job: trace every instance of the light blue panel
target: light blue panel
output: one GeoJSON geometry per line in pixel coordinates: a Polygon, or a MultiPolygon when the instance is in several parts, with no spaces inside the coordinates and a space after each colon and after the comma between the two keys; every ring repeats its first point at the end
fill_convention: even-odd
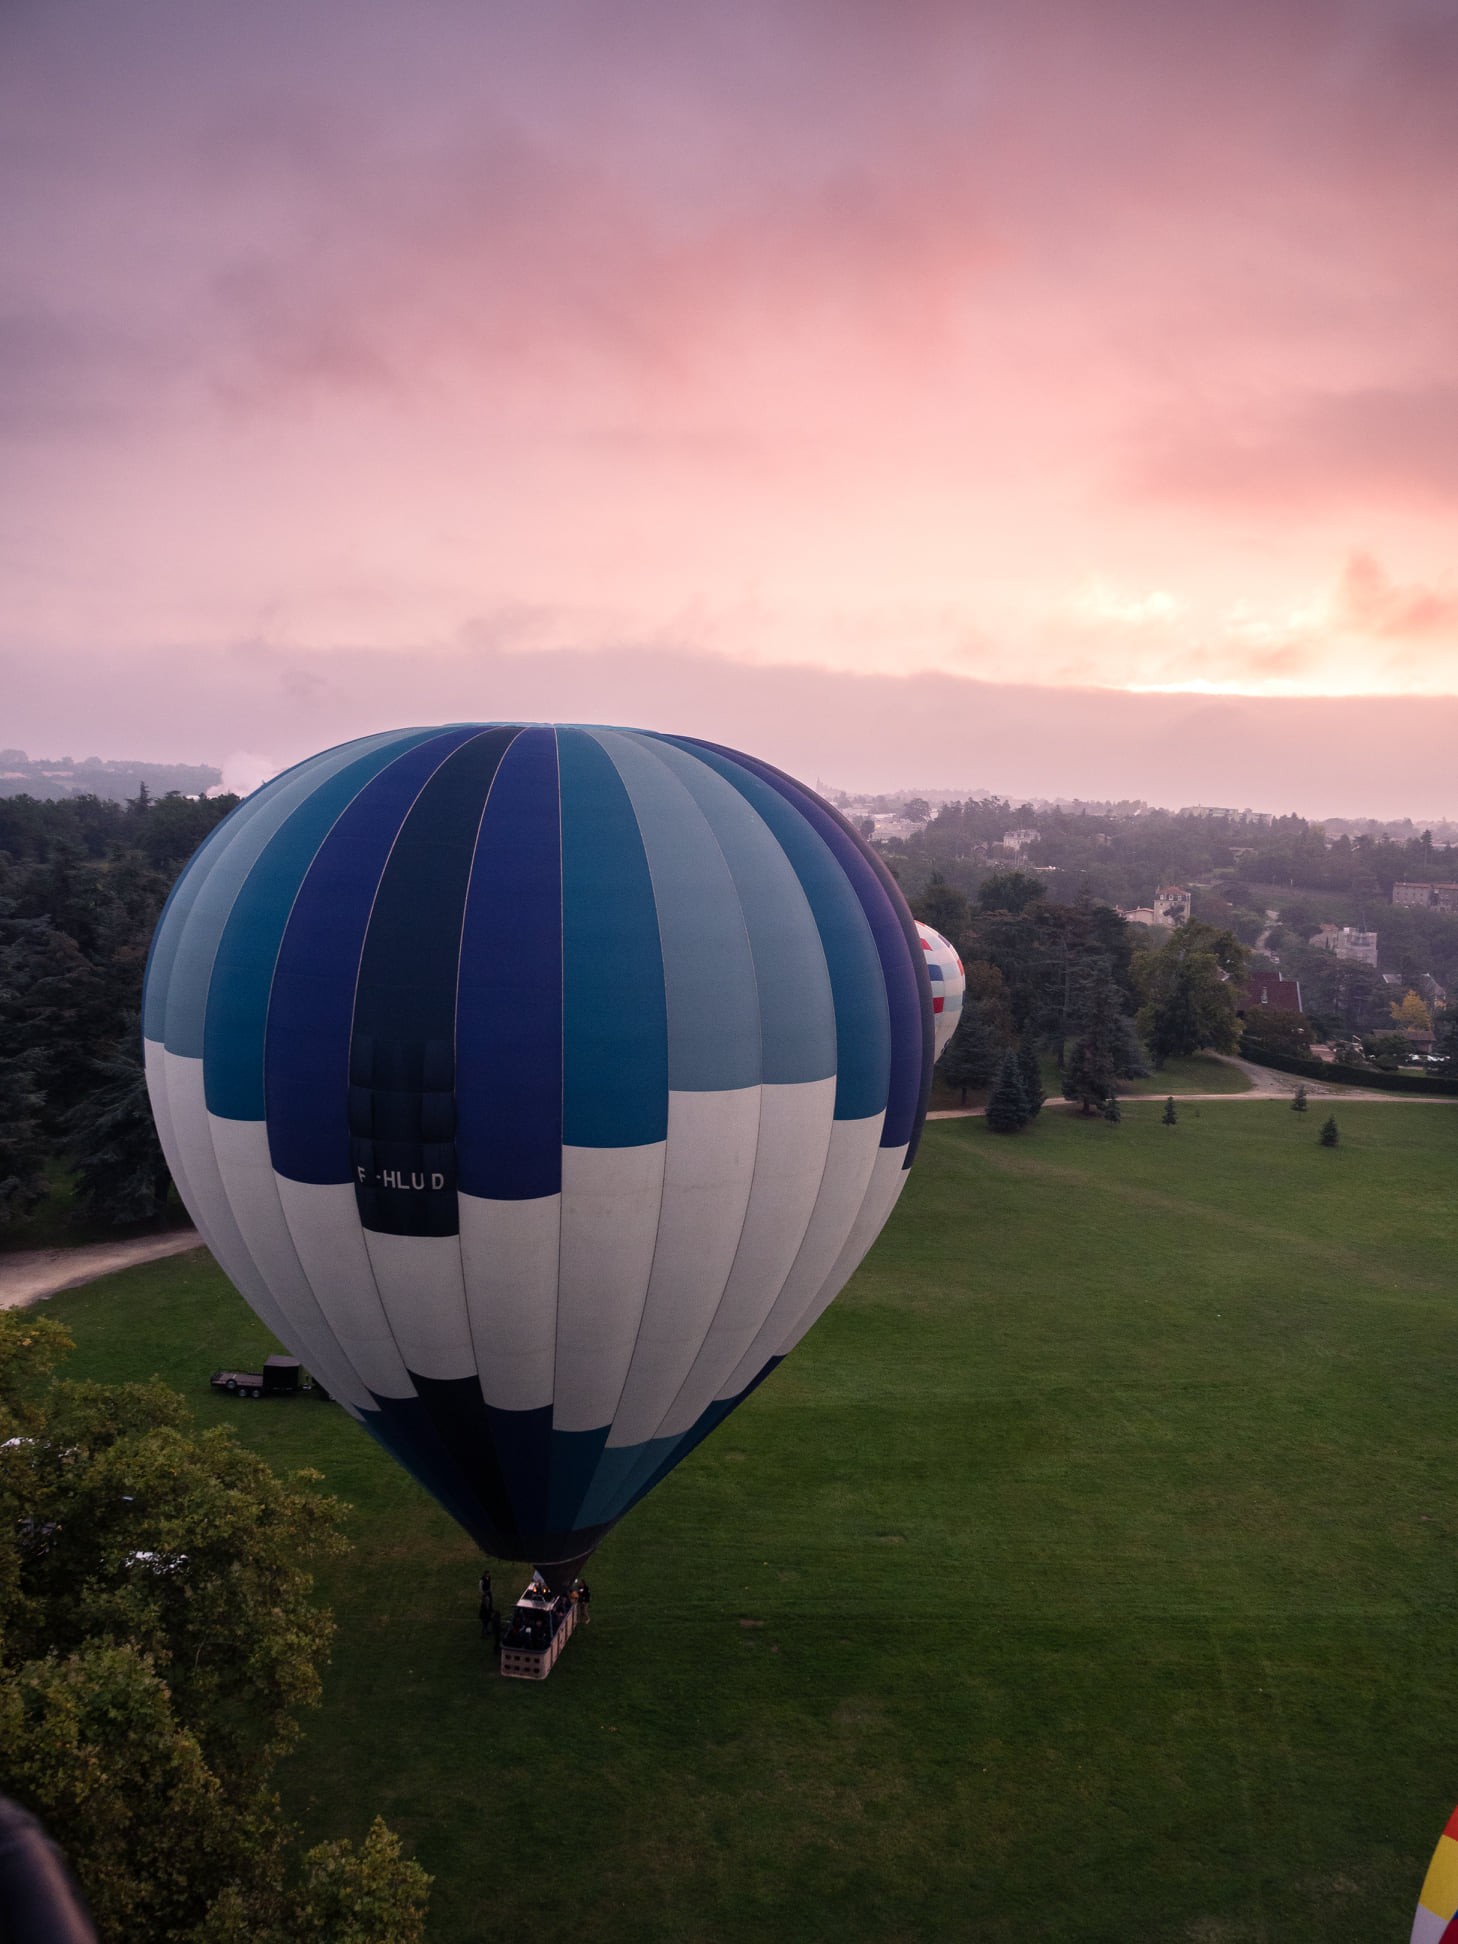
{"type": "Polygon", "coordinates": [[[669,767],[693,797],[718,842],[732,876],[746,923],[757,985],[762,1045],[762,1080],[767,1084],[790,1084],[829,1078],[836,1072],[836,1034],[834,1006],[825,953],[810,905],[797,875],[773,833],[743,795],[698,758],[665,741],[635,734],[632,738],[669,767]]]}
{"type": "Polygon", "coordinates": [[[310,794],[290,813],[265,846],[234,899],[217,948],[206,1001],[204,1068],[208,1110],[227,1119],[264,1119],[264,1045],[268,1000],[279,946],[300,885],[329,829],[361,788],[399,755],[438,732],[423,729],[345,746],[344,754],[364,750],[322,781],[312,776],[310,794]]]}
{"type": "Polygon", "coordinates": [[[557,731],[561,818],[563,1080],[563,1144],[570,1146],[615,1148],[652,1144],[665,1139],[668,1095],[664,970],[653,887],[633,806],[610,758],[589,733],[569,725],[557,731]]]}
{"type": "Polygon", "coordinates": [[[669,1091],[715,1091],[753,1086],[761,1080],[760,1018],[754,963],[743,913],[730,869],[712,830],[693,797],[653,749],[635,737],[612,731],[593,731],[622,780],[636,817],[651,877],[661,943],[667,1003],[669,1091]]]}
{"type": "Polygon", "coordinates": [[[301,765],[241,807],[237,825],[229,821],[230,838],[203,878],[183,926],[166,983],[164,1037],[168,1050],[193,1058],[204,1057],[207,992],[217,948],[234,901],[246,877],[279,827],[313,790],[363,753],[399,738],[399,733],[368,738],[337,748],[301,765]]]}
{"type": "Polygon", "coordinates": [[[236,807],[204,841],[174,884],[154,932],[145,975],[143,1011],[144,1037],[159,1044],[164,1040],[167,1003],[178,945],[200,888],[224,852],[259,812],[302,770],[322,759],[313,757],[271,779],[236,807]]]}
{"type": "Polygon", "coordinates": [[[889,1090],[891,1047],[889,1012],[876,944],[861,904],[832,852],[814,828],[776,790],[727,754],[682,738],[650,736],[648,740],[677,748],[709,767],[745,798],[774,834],[800,880],[816,922],[830,976],[836,1033],[836,1120],[860,1120],[885,1110],[889,1090]]]}

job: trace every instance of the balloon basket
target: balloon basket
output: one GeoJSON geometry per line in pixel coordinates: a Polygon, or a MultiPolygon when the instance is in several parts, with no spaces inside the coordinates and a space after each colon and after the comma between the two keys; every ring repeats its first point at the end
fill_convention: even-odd
{"type": "Polygon", "coordinates": [[[575,1586],[571,1592],[555,1595],[535,1577],[514,1607],[500,1655],[500,1674],[507,1679],[545,1680],[581,1619],[584,1605],[575,1586]]]}

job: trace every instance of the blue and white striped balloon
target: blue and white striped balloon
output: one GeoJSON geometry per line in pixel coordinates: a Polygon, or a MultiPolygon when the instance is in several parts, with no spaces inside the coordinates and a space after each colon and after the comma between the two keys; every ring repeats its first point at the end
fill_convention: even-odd
{"type": "Polygon", "coordinates": [[[837,812],[770,765],[694,739],[592,727],[460,725],[375,735],[320,754],[263,786],[216,830],[182,874],[159,924],[148,971],[144,1026],[152,1104],[173,1178],[215,1257],[265,1323],[488,1552],[564,1572],[754,1388],[814,1322],[870,1248],[904,1184],[925,1111],[932,1055],[931,997],[921,941],[887,870],[837,812]]]}

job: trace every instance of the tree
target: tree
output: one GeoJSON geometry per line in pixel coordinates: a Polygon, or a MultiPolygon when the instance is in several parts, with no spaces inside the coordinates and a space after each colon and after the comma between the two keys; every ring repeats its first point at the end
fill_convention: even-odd
{"type": "Polygon", "coordinates": [[[112,1944],[281,1944],[294,1936],[391,1944],[420,1930],[370,1915],[392,1901],[419,1913],[428,1881],[373,1831],[357,1861],[339,1845],[312,1854],[303,1885],[289,1884],[290,1831],[268,1786],[271,1769],[297,1736],[296,1709],[315,1701],[333,1622],[311,1605],[307,1556],[345,1550],[336,1528],[341,1507],[316,1493],[317,1473],[280,1478],[222,1429],[196,1433],[181,1399],[162,1386],[40,1382],[71,1342],[60,1326],[24,1311],[0,1312],[0,1788],[30,1807],[67,1852],[102,1934],[112,1944]],[[355,1926],[326,1927],[352,1897],[355,1926]]]}
{"type": "Polygon", "coordinates": [[[1028,906],[1046,897],[1046,886],[1042,879],[1022,871],[1012,870],[993,874],[983,881],[977,893],[978,909],[983,912],[1005,912],[1016,915],[1025,911],[1028,906]]]}
{"type": "Polygon", "coordinates": [[[34,1081],[35,1055],[23,1054],[7,1059],[0,1056],[0,1225],[22,1218],[37,1206],[47,1193],[48,1183],[43,1161],[45,1152],[40,1121],[43,1098],[34,1081]]]}
{"type": "Polygon", "coordinates": [[[171,1182],[150,1109],[144,1065],[138,1049],[142,1031],[137,1019],[134,1034],[126,1037],[111,1058],[93,1063],[99,1086],[71,1110],[64,1126],[76,1175],[78,1199],[91,1217],[129,1224],[161,1216],[165,1209],[171,1182]]]}
{"type": "Polygon", "coordinates": [[[1080,1104],[1083,1114],[1091,1114],[1115,1091],[1120,1053],[1126,1042],[1125,1017],[1118,1009],[1117,990],[1109,980],[1094,988],[1083,1028],[1064,1069],[1063,1097],[1080,1104]]]}
{"type": "Polygon", "coordinates": [[[1111,1092],[1102,1103],[1101,1111],[1104,1119],[1111,1124],[1118,1124],[1122,1117],[1120,1104],[1117,1095],[1111,1092]]]}
{"type": "Polygon", "coordinates": [[[924,891],[909,902],[913,916],[940,933],[956,946],[969,920],[969,907],[966,895],[948,882],[938,872],[933,872],[924,891]]]}
{"type": "Polygon", "coordinates": [[[1026,1031],[1021,1039],[1017,1053],[1019,1078],[1028,1107],[1030,1119],[1036,1118],[1046,1097],[1042,1084],[1041,1070],[1036,1043],[1031,1034],[1026,1031]]]}
{"type": "Polygon", "coordinates": [[[1389,1014],[1403,1032],[1430,1032],[1432,1028],[1432,1016],[1429,1008],[1415,991],[1408,988],[1401,1001],[1391,1003],[1389,1014]]]}
{"type": "Polygon", "coordinates": [[[1253,1005],[1244,1014],[1241,1048],[1257,1061],[1266,1051],[1299,1057],[1307,1055],[1313,1042],[1311,1024],[1304,1013],[1284,1011],[1267,1005],[1253,1005]]]}
{"type": "Polygon", "coordinates": [[[1015,1133],[1027,1125],[1032,1116],[1019,1076],[1017,1054],[1010,1049],[1004,1056],[999,1077],[987,1104],[986,1117],[988,1127],[1000,1133],[1015,1133]]]}
{"type": "Polygon", "coordinates": [[[989,1025],[981,1005],[967,993],[957,1027],[939,1059],[938,1068],[946,1085],[958,1089],[964,1106],[968,1089],[989,1085],[1000,1070],[1004,1051],[1002,1042],[989,1025]]]}
{"type": "Polygon", "coordinates": [[[1338,1143],[1338,1127],[1334,1116],[1329,1116],[1322,1126],[1319,1135],[1320,1144],[1326,1147],[1335,1147],[1338,1143]]]}
{"type": "Polygon", "coordinates": [[[1173,1096],[1168,1096],[1166,1100],[1162,1117],[1162,1125],[1173,1126],[1177,1124],[1177,1114],[1173,1096]]]}
{"type": "Polygon", "coordinates": [[[930,821],[932,813],[930,805],[925,799],[915,797],[906,801],[902,807],[902,815],[908,821],[924,824],[930,821]]]}
{"type": "Polygon", "coordinates": [[[1240,1035],[1235,999],[1243,981],[1249,953],[1233,934],[1193,920],[1175,929],[1168,941],[1136,962],[1136,977],[1145,1002],[1138,1017],[1141,1034],[1159,1070],[1169,1058],[1208,1048],[1224,1052],[1234,1051],[1240,1035]]]}
{"type": "Polygon", "coordinates": [[[1308,1092],[1306,1086],[1302,1084],[1297,1086],[1291,1102],[1293,1111],[1304,1113],[1308,1110],[1308,1092]]]}

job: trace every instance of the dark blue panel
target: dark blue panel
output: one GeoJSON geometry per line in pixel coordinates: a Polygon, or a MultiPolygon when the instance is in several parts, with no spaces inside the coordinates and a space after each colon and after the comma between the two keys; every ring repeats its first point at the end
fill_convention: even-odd
{"type": "Polygon", "coordinates": [[[550,1404],[535,1410],[509,1411],[485,1406],[489,1433],[509,1495],[514,1528],[521,1533],[543,1532],[549,1530],[549,1484],[552,1435],[550,1404]]]}
{"type": "Polygon", "coordinates": [[[554,1431],[551,1443],[549,1521],[555,1528],[570,1528],[576,1525],[580,1508],[605,1447],[609,1426],[585,1432],[554,1431]]]}
{"type": "Polygon", "coordinates": [[[235,897],[217,948],[207,999],[203,1057],[208,1110],[225,1118],[258,1120],[264,1117],[264,1041],[270,989],[283,932],[303,878],[338,815],[365,784],[399,755],[439,733],[433,730],[415,730],[383,743],[374,737],[365,742],[357,760],[320,783],[271,838],[235,897]]]}
{"type": "Polygon", "coordinates": [[[562,831],[563,943],[563,1142],[576,1147],[626,1147],[665,1140],[667,1128],[667,1021],[663,963],[652,883],[635,814],[618,772],[598,742],[578,728],[558,730],[562,831]]]}
{"type": "Polygon", "coordinates": [[[378,885],[360,960],[351,1045],[349,1115],[357,1203],[364,1228],[399,1235],[445,1236],[457,1233],[454,1036],[462,925],[473,855],[485,805],[499,762],[518,731],[500,726],[473,737],[442,762],[421,790],[402,825],[378,885]]]}
{"type": "Polygon", "coordinates": [[[889,1013],[877,946],[861,904],[836,857],[799,811],[745,763],[685,738],[663,738],[713,769],[739,791],[767,824],[796,872],[815,918],[830,975],[836,1029],[836,1120],[862,1119],[885,1110],[888,1098],[891,1052],[889,1013]]]}
{"type": "Polygon", "coordinates": [[[265,1095],[270,1147],[274,1167],[287,1178],[316,1184],[352,1181],[348,1100],[351,1031],[358,969],[372,905],[396,836],[425,782],[449,755],[479,732],[467,726],[439,736],[400,757],[363,789],[334,825],[303,882],[279,950],[270,999],[265,1048],[265,1095]]]}
{"type": "Polygon", "coordinates": [[[829,805],[773,766],[717,745],[684,739],[689,748],[711,750],[763,779],[814,826],[834,854],[859,898],[877,945],[885,987],[891,1027],[891,1064],[882,1147],[908,1147],[906,1166],[914,1157],[930,1095],[933,1037],[930,985],[913,921],[894,879],[849,822],[829,805]]]}
{"type": "Polygon", "coordinates": [[[460,1189],[475,1197],[522,1200],[560,1192],[562,1131],[562,883],[557,742],[551,729],[529,728],[517,735],[496,773],[477,841],[463,923],[456,1017],[457,1148],[460,1189]]]}

